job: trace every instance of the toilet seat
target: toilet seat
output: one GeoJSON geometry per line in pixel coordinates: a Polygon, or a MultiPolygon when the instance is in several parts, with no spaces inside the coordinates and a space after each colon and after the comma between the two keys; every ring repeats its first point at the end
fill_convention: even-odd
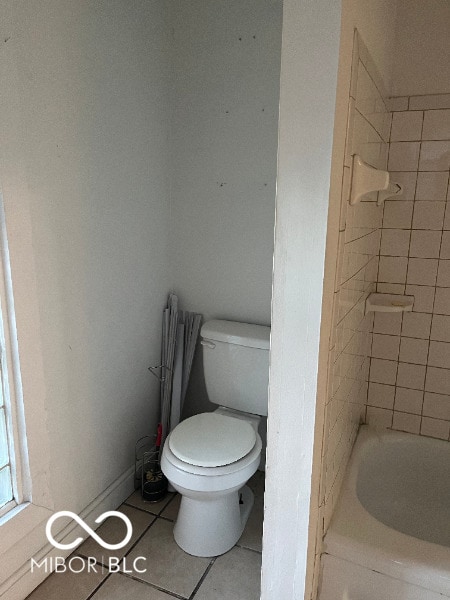
{"type": "Polygon", "coordinates": [[[257,435],[253,427],[246,421],[215,413],[203,413],[189,418],[178,425],[171,433],[167,441],[170,449],[174,456],[183,462],[198,467],[219,467],[235,463],[250,453],[256,444],[257,435]]]}
{"type": "Polygon", "coordinates": [[[262,442],[258,433],[255,445],[251,451],[245,456],[233,463],[227,465],[214,467],[205,467],[192,465],[180,459],[174,455],[170,448],[170,438],[173,432],[171,432],[165,442],[161,461],[161,465],[163,472],[170,481],[185,488],[193,490],[213,490],[226,489],[235,485],[235,481],[243,481],[243,478],[248,474],[247,480],[259,466],[262,446],[262,442]]]}

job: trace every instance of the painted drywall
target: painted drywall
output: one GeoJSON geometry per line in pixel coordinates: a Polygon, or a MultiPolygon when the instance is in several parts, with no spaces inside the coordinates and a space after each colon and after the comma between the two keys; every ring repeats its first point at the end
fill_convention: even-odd
{"type": "Polygon", "coordinates": [[[270,315],[276,166],[282,5],[271,0],[227,1],[219,11],[215,2],[178,0],[172,13],[174,69],[175,82],[174,93],[172,197],[173,202],[174,278],[183,306],[204,314],[205,318],[223,318],[270,324],[270,315]]]}
{"type": "Polygon", "coordinates": [[[311,466],[313,449],[319,343],[327,219],[339,42],[340,8],[339,3],[286,0],[284,4],[280,100],[279,155],[277,188],[270,380],[264,533],[263,540],[262,600],[281,598],[288,600],[305,598],[311,482],[311,466]]]}
{"type": "Polygon", "coordinates": [[[430,94],[450,93],[450,41],[449,37],[450,21],[450,3],[446,0],[399,0],[395,51],[395,62],[392,92],[394,96],[402,96],[430,94]]]}
{"type": "MultiPolygon", "coordinates": [[[[282,3],[273,0],[227,1],[219,11],[215,2],[177,0],[171,4],[171,25],[173,29],[174,97],[172,172],[172,259],[175,287],[183,308],[202,313],[205,319],[217,318],[269,325],[270,321],[276,174],[282,3]]],[[[215,408],[208,401],[204,383],[201,352],[199,348],[194,365],[185,410],[187,415],[215,408]]]]}
{"type": "Polygon", "coordinates": [[[146,369],[159,361],[161,307],[170,288],[168,233],[169,227],[168,108],[168,39],[162,3],[139,1],[124,3],[118,0],[92,3],[49,0],[27,3],[3,2],[2,7],[2,108],[0,119],[2,145],[0,176],[3,186],[11,255],[13,283],[17,281],[16,308],[26,415],[33,436],[33,386],[35,361],[27,334],[28,308],[26,282],[22,276],[20,224],[16,217],[23,203],[28,206],[32,240],[41,351],[35,362],[42,362],[49,450],[49,489],[54,508],[80,511],[134,463],[134,441],[142,435],[154,432],[158,402],[158,386],[146,369]]]}

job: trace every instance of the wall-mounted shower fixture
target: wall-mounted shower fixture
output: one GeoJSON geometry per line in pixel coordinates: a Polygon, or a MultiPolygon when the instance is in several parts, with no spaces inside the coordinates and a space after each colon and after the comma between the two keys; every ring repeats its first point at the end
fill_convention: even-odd
{"type": "Polygon", "coordinates": [[[377,205],[379,206],[388,198],[401,194],[403,190],[401,185],[390,181],[390,172],[374,168],[363,161],[359,155],[353,155],[351,185],[349,201],[351,205],[358,203],[366,195],[375,191],[379,191],[377,205]]]}

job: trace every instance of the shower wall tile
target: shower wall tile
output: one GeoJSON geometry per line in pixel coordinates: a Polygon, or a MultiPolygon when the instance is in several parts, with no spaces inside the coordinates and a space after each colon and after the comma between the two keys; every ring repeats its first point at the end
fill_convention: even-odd
{"type": "Polygon", "coordinates": [[[407,282],[409,284],[423,285],[430,286],[435,285],[437,276],[438,259],[410,258],[408,262],[407,282]]]}
{"type": "MultiPolygon", "coordinates": [[[[429,353],[428,360],[428,364],[431,366],[445,368],[450,369],[450,344],[444,342],[430,341],[429,353]]],[[[450,405],[449,407],[449,415],[450,413],[450,405]]]]}
{"type": "Polygon", "coordinates": [[[405,257],[380,256],[378,276],[378,280],[382,282],[393,283],[405,283],[406,279],[408,264],[408,259],[405,257]]]}
{"type": "Polygon", "coordinates": [[[394,405],[395,391],[395,386],[391,385],[382,384],[370,382],[369,384],[368,395],[368,402],[370,406],[387,409],[393,409],[394,405]]]}
{"type": "Polygon", "coordinates": [[[410,97],[392,97],[387,100],[387,105],[388,109],[392,112],[400,111],[404,111],[408,110],[409,98],[410,97]]]}
{"type": "Polygon", "coordinates": [[[383,225],[383,229],[390,228],[401,228],[410,229],[411,225],[414,205],[412,201],[397,201],[389,200],[385,202],[384,210],[383,225]]]}
{"type": "Polygon", "coordinates": [[[425,111],[425,117],[424,115],[422,140],[450,140],[450,109],[446,110],[441,110],[425,111]]]}
{"type": "Polygon", "coordinates": [[[450,370],[446,369],[438,368],[429,366],[427,370],[425,386],[425,391],[448,395],[450,394],[450,370]]]}
{"type": "Polygon", "coordinates": [[[433,314],[430,338],[431,340],[440,341],[450,342],[450,317],[448,316],[433,314]]]}
{"type": "Polygon", "coordinates": [[[400,337],[396,336],[379,334],[374,334],[372,342],[372,357],[396,361],[399,357],[400,337]]]}
{"type": "Polygon", "coordinates": [[[427,365],[429,341],[427,340],[403,337],[402,336],[400,346],[399,361],[425,365],[427,365]]]}
{"type": "Polygon", "coordinates": [[[447,200],[445,214],[444,223],[443,227],[444,231],[450,230],[450,202],[449,204],[450,198],[450,182],[449,185],[449,189],[447,195],[447,200]]]}
{"type": "Polygon", "coordinates": [[[432,314],[413,312],[404,313],[402,320],[401,333],[401,336],[424,339],[429,339],[430,335],[431,322],[432,318],[432,314]]]}
{"type": "Polygon", "coordinates": [[[420,434],[444,440],[448,440],[450,432],[450,422],[426,417],[422,417],[420,434]]]}
{"type": "Polygon", "coordinates": [[[391,136],[390,138],[391,142],[398,141],[416,141],[421,139],[421,135],[423,122],[423,111],[406,111],[402,112],[396,112],[392,117],[391,136]]]}
{"type": "Polygon", "coordinates": [[[377,284],[377,291],[381,293],[394,294],[404,294],[405,292],[405,287],[407,287],[403,284],[389,283],[381,282],[377,284]]]}
{"type": "Polygon", "coordinates": [[[394,411],[370,406],[367,406],[366,415],[366,421],[375,427],[389,428],[392,426],[393,412],[394,411]]]}
{"type": "MultiPolygon", "coordinates": [[[[441,109],[450,108],[450,94],[435,94],[429,95],[413,96],[409,97],[409,110],[424,110],[441,109]]],[[[396,98],[391,98],[390,101],[393,105],[400,105],[400,101],[404,105],[405,97],[400,97],[396,98]]],[[[400,110],[407,110],[403,108],[400,110]]],[[[395,110],[392,107],[391,110],[395,110]]]]}
{"type": "MultiPolygon", "coordinates": [[[[394,171],[416,171],[418,166],[420,147],[420,142],[394,142],[390,144],[388,169],[394,171]]],[[[433,171],[438,169],[429,169],[433,171]]]]}
{"type": "Polygon", "coordinates": [[[440,260],[438,265],[437,286],[444,287],[450,287],[450,260],[440,260]]]}
{"type": "Polygon", "coordinates": [[[395,335],[400,335],[401,331],[402,323],[402,317],[401,313],[387,313],[379,312],[375,313],[374,324],[374,333],[390,334],[395,335]]]}
{"type": "Polygon", "coordinates": [[[397,387],[395,389],[395,401],[394,410],[402,412],[406,412],[420,415],[422,411],[424,392],[420,390],[415,390],[407,388],[397,387]]]}
{"type": "Polygon", "coordinates": [[[391,256],[408,256],[410,243],[410,230],[394,229],[385,229],[382,233],[380,255],[391,256]]]}
{"type": "MultiPolygon", "coordinates": [[[[381,91],[383,86],[366,50],[361,54],[362,42],[356,38],[354,60],[348,105],[347,135],[340,198],[335,200],[339,202],[340,211],[333,307],[333,323],[329,343],[327,386],[324,425],[319,511],[328,516],[320,532],[321,540],[338,496],[347,464],[360,423],[365,420],[368,393],[380,407],[388,407],[390,415],[394,405],[395,382],[400,339],[401,323],[397,323],[397,335],[379,335],[372,344],[374,313],[365,314],[365,302],[368,295],[374,292],[379,268],[391,274],[395,281],[399,276],[405,285],[409,246],[409,230],[400,241],[386,233],[385,248],[395,252],[402,251],[402,256],[391,254],[380,258],[401,259],[402,264],[379,265],[383,207],[378,206],[376,193],[354,206],[348,205],[351,157],[356,152],[373,167],[387,169],[391,114],[387,109],[381,91]],[[372,382],[369,393],[370,356],[372,347],[380,357],[380,383],[372,382]],[[391,366],[386,376],[385,362],[391,366]]],[[[405,229],[409,229],[412,219],[415,176],[405,173],[403,177],[410,196],[410,206],[405,207],[403,218],[405,229]]],[[[375,361],[371,370],[376,373],[377,366],[375,361]]]]}
{"type": "Polygon", "coordinates": [[[434,313],[444,315],[450,315],[450,288],[439,288],[439,286],[436,290],[434,309],[434,313]]]}
{"type": "Polygon", "coordinates": [[[450,409],[449,396],[433,393],[425,392],[424,397],[423,413],[425,416],[432,417],[438,419],[446,420],[450,421],[450,409]]]}
{"type": "Polygon", "coordinates": [[[450,231],[444,231],[442,235],[442,241],[440,254],[440,258],[445,259],[450,259],[450,231]]]}
{"type": "Polygon", "coordinates": [[[417,183],[415,197],[416,200],[445,202],[449,176],[448,172],[419,172],[417,176],[417,183]]]}
{"type": "Polygon", "coordinates": [[[423,390],[425,385],[425,378],[426,370],[425,366],[400,362],[398,364],[396,385],[415,390],[423,390]]]}
{"type": "MultiPolygon", "coordinates": [[[[425,141],[421,143],[419,167],[419,171],[447,171],[450,167],[450,141],[425,141]]],[[[410,158],[408,164],[412,163],[412,158],[410,158]]],[[[413,169],[403,169],[406,170],[415,170],[413,169]]],[[[412,150],[410,150],[410,154],[412,154],[412,150]]]]}
{"type": "Polygon", "coordinates": [[[392,427],[394,429],[417,434],[420,432],[421,418],[419,415],[394,411],[392,427]]]}
{"type": "Polygon", "coordinates": [[[439,258],[442,234],[441,231],[413,230],[411,234],[409,252],[409,257],[430,258],[439,258]]]}
{"type": "Polygon", "coordinates": [[[414,204],[414,210],[412,226],[414,229],[435,230],[442,231],[444,219],[444,214],[446,205],[442,202],[422,201],[416,201],[414,204]]]}
{"type": "MultiPolygon", "coordinates": [[[[401,171],[391,171],[391,176],[394,181],[402,185],[403,189],[401,197],[401,201],[413,201],[415,197],[417,178],[417,172],[401,171]]],[[[394,200],[389,202],[396,202],[394,200]]]]}
{"type": "Polygon", "coordinates": [[[358,66],[355,105],[356,109],[362,114],[376,131],[382,139],[387,140],[389,136],[389,132],[391,121],[391,115],[387,110],[386,105],[378,90],[374,81],[361,59],[358,66]]]}
{"type": "Polygon", "coordinates": [[[398,181],[403,187],[402,195],[384,203],[377,287],[378,292],[413,295],[415,299],[413,311],[394,315],[375,313],[366,415],[366,422],[445,440],[450,440],[450,201],[450,94],[435,95],[392,98],[386,102],[392,113],[389,159],[388,163],[393,181],[398,181]]]}
{"type": "Polygon", "coordinates": [[[370,381],[372,382],[393,385],[395,385],[396,381],[397,371],[397,362],[393,360],[389,360],[374,358],[373,357],[371,361],[370,374],[370,381]]]}
{"type": "Polygon", "coordinates": [[[405,290],[405,294],[414,296],[415,300],[414,301],[413,312],[432,313],[434,304],[435,287],[433,286],[406,285],[405,290]]]}

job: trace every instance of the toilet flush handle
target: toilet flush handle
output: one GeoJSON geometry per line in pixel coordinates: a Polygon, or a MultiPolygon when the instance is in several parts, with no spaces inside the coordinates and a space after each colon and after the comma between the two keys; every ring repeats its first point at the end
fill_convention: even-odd
{"type": "Polygon", "coordinates": [[[211,349],[214,349],[216,346],[217,345],[212,342],[207,340],[203,340],[199,343],[201,343],[201,345],[205,346],[211,349]]]}

